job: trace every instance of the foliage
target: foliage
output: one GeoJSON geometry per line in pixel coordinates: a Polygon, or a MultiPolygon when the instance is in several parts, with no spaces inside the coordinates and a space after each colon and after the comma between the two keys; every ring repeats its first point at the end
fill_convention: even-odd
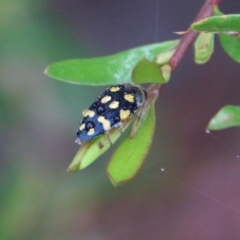
{"type": "MultiPolygon", "coordinates": [[[[63,61],[51,64],[45,71],[45,74],[58,80],[78,84],[82,84],[92,86],[111,85],[127,82],[133,82],[139,84],[151,83],[150,87],[147,89],[148,97],[141,113],[141,119],[134,118],[130,119],[123,123],[123,131],[126,131],[132,125],[132,130],[123,141],[112,157],[107,167],[107,174],[114,185],[118,185],[131,180],[137,173],[140,169],[148,153],[153,137],[155,122],[155,116],[154,105],[160,89],[169,81],[171,72],[174,68],[172,63],[177,52],[182,46],[184,41],[173,40],[155,44],[151,44],[121,52],[113,55],[99,58],[87,59],[76,59],[63,61]]],[[[214,51],[214,38],[216,34],[219,38],[222,46],[226,53],[236,62],[240,62],[240,39],[239,35],[240,29],[240,15],[236,14],[224,15],[215,7],[214,15],[197,21],[193,23],[185,34],[187,35],[192,32],[199,32],[195,44],[195,62],[199,64],[203,64],[209,61],[214,51]]],[[[79,170],[83,169],[93,162],[109,148],[110,144],[105,135],[83,143],[69,167],[69,171],[79,170]]],[[[212,118],[207,129],[217,130],[233,126],[239,126],[240,112],[239,107],[235,106],[226,106],[212,118]]],[[[121,135],[118,129],[112,129],[109,135],[113,144],[121,135]]]]}
{"type": "Polygon", "coordinates": [[[218,130],[225,129],[231,127],[240,126],[240,106],[226,105],[218,111],[218,113],[212,118],[207,127],[207,129],[212,130],[218,130]]]}

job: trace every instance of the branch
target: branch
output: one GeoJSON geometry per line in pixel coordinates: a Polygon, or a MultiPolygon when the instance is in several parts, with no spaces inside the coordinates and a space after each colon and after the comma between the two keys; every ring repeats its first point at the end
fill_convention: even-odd
{"type": "MultiPolygon", "coordinates": [[[[190,30],[181,38],[181,39],[173,55],[167,64],[171,66],[171,71],[176,67],[181,60],[192,43],[198,34],[199,33],[194,31],[190,30]]],[[[206,1],[202,8],[196,17],[194,21],[195,22],[205,18],[211,16],[213,12],[215,6],[217,6],[220,4],[220,0],[206,0],[206,1]]],[[[148,96],[150,98],[154,98],[156,94],[156,92],[161,92],[166,85],[167,84],[151,84],[147,90],[148,96]]]]}
{"type": "MultiPolygon", "coordinates": [[[[190,30],[181,38],[179,45],[178,43],[178,45],[176,50],[170,60],[169,59],[169,64],[172,70],[176,67],[181,60],[192,43],[198,34],[198,32],[194,32],[190,30]]],[[[209,17],[212,15],[214,7],[219,5],[220,1],[221,0],[206,0],[206,1],[199,13],[195,19],[194,22],[198,21],[207,17],[209,17]]]]}

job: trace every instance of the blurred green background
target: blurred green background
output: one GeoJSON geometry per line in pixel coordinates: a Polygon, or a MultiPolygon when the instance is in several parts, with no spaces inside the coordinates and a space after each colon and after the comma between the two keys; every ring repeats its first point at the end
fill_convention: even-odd
{"type": "MultiPolygon", "coordinates": [[[[102,92],[103,88],[93,88],[58,82],[43,75],[43,71],[50,63],[71,58],[101,56],[145,44],[177,38],[172,32],[185,30],[203,3],[201,0],[195,1],[157,0],[148,1],[140,0],[103,1],[65,0],[58,1],[2,0],[0,6],[0,148],[1,155],[0,180],[0,239],[68,240],[153,239],[240,239],[239,217],[240,207],[239,175],[240,169],[236,156],[239,152],[239,130],[232,129],[208,135],[203,132],[209,120],[223,104],[240,104],[239,91],[240,66],[225,55],[217,43],[217,51],[209,64],[202,66],[195,66],[191,50],[174,73],[171,81],[158,100],[157,111],[157,127],[153,145],[146,163],[138,177],[129,184],[116,188],[111,185],[105,173],[105,167],[114,147],[104,156],[84,171],[75,173],[65,172],[79,146],[74,143],[76,130],[83,110],[102,92]],[[216,201],[200,193],[196,188],[217,199],[216,201]],[[159,171],[162,167],[166,168],[166,174],[159,171]]],[[[222,10],[227,13],[234,12],[240,7],[238,1],[223,1],[222,10]]]]}

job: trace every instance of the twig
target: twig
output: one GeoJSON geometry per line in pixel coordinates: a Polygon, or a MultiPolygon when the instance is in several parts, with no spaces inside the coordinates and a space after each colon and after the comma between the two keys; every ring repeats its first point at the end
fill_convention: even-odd
{"type": "MultiPolygon", "coordinates": [[[[176,49],[168,64],[169,64],[172,70],[176,67],[181,60],[192,43],[198,34],[197,32],[194,32],[190,30],[185,34],[184,34],[179,43],[176,49]]],[[[205,4],[204,5],[195,19],[194,22],[198,21],[207,17],[211,16],[213,11],[214,7],[215,6],[219,5],[220,1],[221,0],[206,0],[205,4]]]]}

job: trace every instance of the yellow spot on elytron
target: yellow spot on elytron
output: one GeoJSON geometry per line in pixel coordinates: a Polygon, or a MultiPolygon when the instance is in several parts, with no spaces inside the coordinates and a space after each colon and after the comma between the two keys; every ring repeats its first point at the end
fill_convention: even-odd
{"type": "Polygon", "coordinates": [[[110,122],[110,121],[106,119],[102,116],[100,116],[99,118],[98,116],[98,120],[97,118],[98,122],[102,123],[104,131],[105,130],[106,131],[111,129],[110,122]]]}
{"type": "Polygon", "coordinates": [[[109,106],[109,108],[113,109],[117,109],[119,106],[119,102],[117,101],[113,101],[109,106]]]}
{"type": "Polygon", "coordinates": [[[94,128],[92,128],[88,130],[87,134],[89,135],[93,135],[95,132],[94,128]]]}
{"type": "Polygon", "coordinates": [[[120,110],[120,119],[123,120],[127,119],[130,115],[130,111],[128,110],[120,110]]]}
{"type": "Polygon", "coordinates": [[[109,95],[105,96],[101,99],[102,104],[103,103],[106,103],[110,101],[111,100],[111,96],[107,96],[109,95]]]}
{"type": "Polygon", "coordinates": [[[88,117],[93,117],[95,114],[95,112],[91,110],[87,109],[85,109],[82,113],[83,116],[85,117],[90,116],[88,117]]]}
{"type": "Polygon", "coordinates": [[[131,94],[126,94],[125,96],[124,94],[124,99],[129,102],[133,103],[134,101],[134,96],[131,94]]]}
{"type": "Polygon", "coordinates": [[[81,124],[79,128],[80,132],[81,131],[85,128],[85,124],[81,124]]]}
{"type": "Polygon", "coordinates": [[[120,88],[118,87],[111,87],[110,90],[112,92],[116,92],[120,90],[120,88]]]}

